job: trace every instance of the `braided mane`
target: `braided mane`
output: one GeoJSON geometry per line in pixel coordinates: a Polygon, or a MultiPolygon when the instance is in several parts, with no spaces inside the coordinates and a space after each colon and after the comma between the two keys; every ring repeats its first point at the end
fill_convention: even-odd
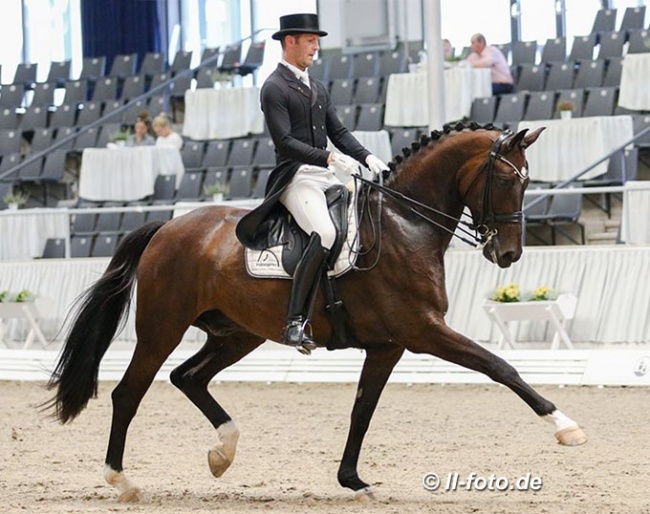
{"type": "Polygon", "coordinates": [[[384,181],[389,181],[396,176],[403,166],[412,157],[416,155],[423,149],[438,142],[442,138],[452,133],[457,133],[466,130],[474,131],[479,130],[502,130],[491,123],[482,125],[474,121],[468,123],[458,122],[454,124],[444,124],[442,131],[436,130],[432,131],[429,135],[423,134],[418,141],[414,141],[410,148],[405,146],[402,150],[402,155],[396,155],[388,164],[389,169],[384,171],[383,176],[384,181]]]}

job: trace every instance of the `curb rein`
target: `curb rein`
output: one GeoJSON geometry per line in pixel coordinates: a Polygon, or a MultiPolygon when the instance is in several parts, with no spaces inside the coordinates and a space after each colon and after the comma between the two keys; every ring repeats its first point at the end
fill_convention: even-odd
{"type": "MultiPolygon", "coordinates": [[[[521,223],[524,214],[521,210],[510,214],[494,213],[492,201],[492,181],[494,170],[494,164],[497,159],[509,165],[522,183],[527,178],[528,172],[525,166],[520,170],[511,162],[500,154],[501,147],[507,138],[515,134],[509,130],[503,130],[493,144],[486,161],[475,175],[462,199],[463,202],[483,170],[487,172],[486,183],[483,194],[483,207],[479,223],[465,221],[461,218],[456,218],[446,213],[417,201],[401,193],[383,185],[384,176],[380,174],[377,182],[366,179],[359,175],[353,175],[354,179],[379,192],[378,211],[378,226],[377,233],[381,232],[380,228],[382,196],[382,192],[393,198],[398,203],[432,225],[437,227],[475,248],[486,245],[497,233],[497,229],[490,229],[486,224],[490,222],[513,223],[521,223]],[[473,241],[462,236],[417,210],[418,208],[454,221],[458,224],[460,231],[473,239],[473,241]]],[[[361,211],[361,219],[365,207],[361,211]]],[[[464,213],[460,216],[469,216],[464,213]]],[[[376,261],[369,269],[374,267],[376,261]]]]}

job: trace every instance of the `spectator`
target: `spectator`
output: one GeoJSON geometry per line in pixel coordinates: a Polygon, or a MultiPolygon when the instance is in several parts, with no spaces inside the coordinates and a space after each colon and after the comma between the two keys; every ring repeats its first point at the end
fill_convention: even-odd
{"type": "Polygon", "coordinates": [[[150,127],[151,129],[148,113],[142,112],[136,119],[134,126],[134,132],[127,137],[125,145],[129,147],[144,146],[153,146],[155,143],[155,139],[150,133],[150,127]]]}
{"type": "Polygon", "coordinates": [[[497,95],[511,93],[514,88],[514,81],[511,72],[504,55],[497,47],[487,45],[484,35],[477,33],[472,36],[471,41],[471,52],[466,61],[473,67],[478,68],[491,68],[491,73],[492,91],[493,95],[497,95]]]}
{"type": "Polygon", "coordinates": [[[180,150],[183,145],[183,138],[176,132],[172,128],[168,118],[165,114],[160,114],[154,118],[152,125],[153,129],[157,136],[155,144],[158,147],[172,147],[180,150]]]}

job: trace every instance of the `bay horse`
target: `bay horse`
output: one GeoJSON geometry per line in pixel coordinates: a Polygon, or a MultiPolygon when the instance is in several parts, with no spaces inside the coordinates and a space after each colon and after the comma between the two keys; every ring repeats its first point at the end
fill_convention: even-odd
{"type": "MultiPolygon", "coordinates": [[[[445,325],[447,306],[443,257],[465,205],[469,208],[485,257],[505,269],[521,257],[522,201],[529,181],[525,149],[536,141],[543,129],[513,133],[486,126],[460,124],[424,137],[392,162],[383,189],[369,192],[367,212],[359,224],[361,248],[356,269],[337,279],[341,296],[349,314],[356,346],[366,350],[348,435],[338,473],[339,484],[354,491],[356,499],[374,500],[374,491],[357,472],[362,443],[380,396],[393,369],[405,351],[429,354],[484,374],[514,391],[535,413],[553,425],[559,444],[578,445],[587,441],[583,429],[523,381],[515,369],[499,357],[445,325]]],[[[62,424],[73,420],[97,393],[98,367],[128,309],[134,283],[137,277],[136,344],[128,369],[112,393],[113,413],[104,471],[105,480],[119,491],[119,501],[139,501],[143,493],[124,473],[123,458],[128,427],[157,372],[192,324],[207,333],[207,340],[198,352],[171,372],[170,380],[201,411],[216,430],[216,444],[208,453],[209,468],[219,478],[233,462],[240,430],[207,389],[214,375],[243,358],[267,340],[277,340],[282,332],[291,284],[289,280],[251,278],[244,269],[244,249],[235,235],[235,226],[247,210],[209,205],[167,222],[151,222],[125,236],[102,277],[83,294],[48,387],[57,391],[47,405],[62,424]]],[[[324,314],[324,295],[319,292],[312,322],[314,341],[324,347],[333,331],[324,314]]]]}

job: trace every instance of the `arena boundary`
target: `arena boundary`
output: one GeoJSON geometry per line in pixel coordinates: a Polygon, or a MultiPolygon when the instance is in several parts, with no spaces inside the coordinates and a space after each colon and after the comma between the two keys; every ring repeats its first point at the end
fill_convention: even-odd
{"type": "MultiPolygon", "coordinates": [[[[513,365],[528,383],[539,385],[596,386],[650,386],[650,350],[597,349],[593,350],[512,350],[494,351],[513,365]]],[[[267,344],[219,374],[215,381],[326,383],[357,382],[365,354],[363,351],[350,349],[331,352],[321,348],[307,358],[292,349],[273,344],[267,344]]],[[[390,379],[391,383],[472,384],[492,383],[489,377],[427,355],[418,355],[407,352],[395,369],[390,379]]],[[[34,350],[0,349],[0,380],[35,381],[47,381],[56,361],[59,352],[51,350],[34,350]]],[[[132,350],[109,349],[101,363],[99,378],[104,381],[116,381],[121,379],[131,358],[132,350]]],[[[156,380],[169,380],[170,371],[192,355],[198,348],[191,349],[186,345],[173,352],[156,376],[156,380]]]]}

